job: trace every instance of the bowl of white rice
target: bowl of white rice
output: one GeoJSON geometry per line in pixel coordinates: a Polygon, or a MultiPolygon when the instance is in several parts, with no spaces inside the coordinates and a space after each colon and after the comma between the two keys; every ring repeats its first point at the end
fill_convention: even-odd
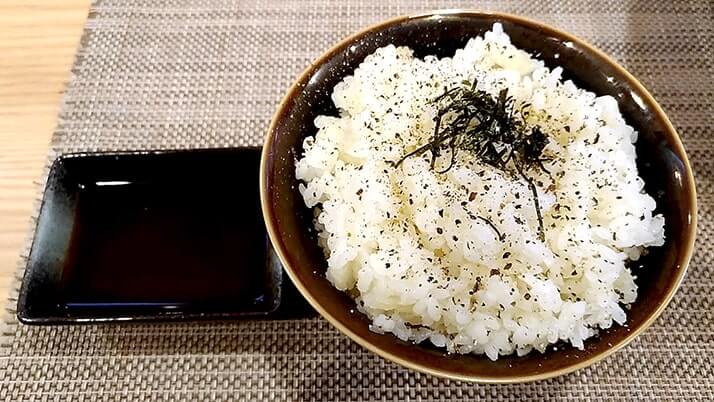
{"type": "Polygon", "coordinates": [[[459,11],[396,18],[368,28],[345,39],[314,62],[288,91],[269,128],[261,165],[262,208],[271,241],[293,283],[320,314],[357,343],[389,360],[419,371],[453,379],[483,382],[524,382],[565,374],[599,361],[629,343],[661,314],[682,280],[692,252],[696,225],[696,194],[691,169],[677,132],[649,92],[629,73],[593,46],[544,24],[512,15],[459,11]]]}

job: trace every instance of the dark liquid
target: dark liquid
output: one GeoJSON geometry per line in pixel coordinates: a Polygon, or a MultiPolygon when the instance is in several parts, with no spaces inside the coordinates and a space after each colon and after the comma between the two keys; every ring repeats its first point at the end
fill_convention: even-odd
{"type": "Polygon", "coordinates": [[[158,156],[155,164],[126,165],[120,173],[78,183],[75,216],[69,250],[60,278],[67,310],[108,309],[120,315],[123,310],[139,315],[142,311],[211,312],[271,311],[275,290],[274,276],[268,263],[268,242],[260,208],[258,184],[259,151],[250,150],[237,154],[218,154],[202,159],[186,154],[184,158],[158,156]]]}

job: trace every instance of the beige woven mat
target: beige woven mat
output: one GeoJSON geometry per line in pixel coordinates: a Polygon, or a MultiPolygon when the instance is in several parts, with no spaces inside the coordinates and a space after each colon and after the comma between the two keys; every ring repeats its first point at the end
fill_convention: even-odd
{"type": "Polygon", "coordinates": [[[438,401],[487,399],[503,401],[554,400],[714,400],[714,301],[712,240],[714,236],[714,119],[714,36],[712,3],[707,1],[641,1],[519,0],[481,3],[390,0],[338,2],[327,0],[294,1],[188,0],[104,0],[93,5],[64,102],[50,157],[63,152],[82,150],[213,147],[260,144],[270,118],[286,88],[305,66],[333,43],[361,27],[392,16],[438,8],[474,7],[512,12],[543,20],[592,42],[619,60],[652,90],[679,129],[693,163],[698,182],[700,213],[698,245],[685,282],[662,317],[632,344],[604,362],[557,379],[521,385],[485,386],[447,381],[405,370],[360,348],[321,319],[275,322],[245,322],[57,327],[25,327],[14,321],[14,294],[8,305],[8,317],[0,329],[0,400],[378,400],[438,401]]]}

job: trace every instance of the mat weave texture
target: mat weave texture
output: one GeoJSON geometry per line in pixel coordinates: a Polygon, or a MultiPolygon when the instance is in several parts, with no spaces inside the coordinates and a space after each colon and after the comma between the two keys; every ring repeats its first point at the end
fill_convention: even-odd
{"type": "MultiPolygon", "coordinates": [[[[686,280],[667,309],[654,325],[622,351],[600,363],[567,376],[541,382],[503,386],[477,385],[448,381],[406,370],[362,349],[321,318],[274,322],[244,322],[41,327],[19,326],[14,317],[16,293],[11,295],[0,331],[0,400],[181,400],[237,400],[422,401],[483,400],[510,401],[549,400],[575,401],[582,400],[714,400],[714,254],[712,247],[714,236],[714,4],[709,1],[605,1],[555,0],[476,2],[388,0],[375,1],[99,0],[92,7],[64,101],[48,161],[61,153],[78,151],[156,149],[261,145],[270,118],[285,91],[307,64],[340,39],[369,24],[398,15],[443,8],[473,8],[511,12],[544,21],[591,42],[618,60],[650,89],[678,128],[695,170],[699,194],[700,220],[696,250],[686,280]]],[[[17,266],[20,277],[27,252],[17,266]]]]}

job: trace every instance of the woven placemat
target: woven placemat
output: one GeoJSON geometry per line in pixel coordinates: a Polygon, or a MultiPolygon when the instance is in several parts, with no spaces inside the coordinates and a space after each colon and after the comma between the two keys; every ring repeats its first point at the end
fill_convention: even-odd
{"type": "Polygon", "coordinates": [[[505,401],[552,400],[714,400],[714,291],[713,214],[714,200],[714,86],[714,14],[711,1],[644,1],[519,0],[483,3],[394,0],[336,2],[329,0],[294,1],[240,0],[104,0],[93,5],[75,63],[48,161],[63,152],[260,145],[272,113],[291,82],[307,64],[339,39],[368,24],[397,15],[442,8],[474,8],[512,12],[547,22],[592,42],[622,63],[649,87],[678,127],[693,164],[698,183],[700,212],[698,245],[685,282],[661,318],[632,344],[605,361],[572,374],[547,381],[519,385],[485,386],[444,380],[403,369],[359,347],[321,318],[288,321],[37,327],[18,325],[14,317],[16,293],[12,295],[0,335],[0,400],[323,400],[434,401],[487,399],[505,401]]]}

